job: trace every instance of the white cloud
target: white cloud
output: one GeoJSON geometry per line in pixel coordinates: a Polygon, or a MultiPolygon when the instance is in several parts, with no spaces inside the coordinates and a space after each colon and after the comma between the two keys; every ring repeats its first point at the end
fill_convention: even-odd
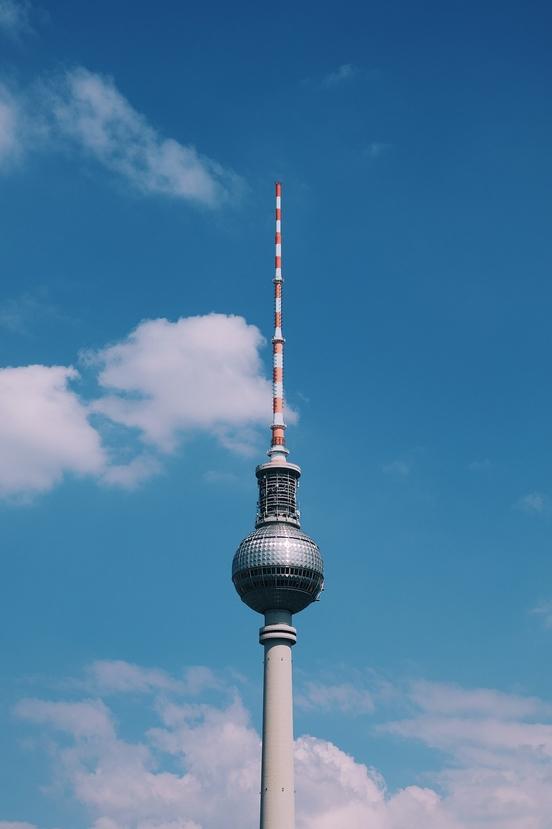
{"type": "Polygon", "coordinates": [[[515,505],[519,509],[528,513],[541,514],[549,510],[549,500],[547,496],[538,492],[531,492],[520,498],[515,505]]]}
{"type": "MultiPolygon", "coordinates": [[[[54,752],[54,763],[73,795],[93,821],[94,829],[153,829],[178,828],[225,829],[229,826],[254,826],[257,820],[260,753],[260,742],[239,699],[224,707],[201,704],[179,704],[159,697],[156,707],[160,721],[159,726],[148,730],[140,743],[129,743],[113,732],[113,720],[101,703],[87,701],[80,703],[40,703],[36,700],[20,703],[16,712],[24,719],[45,724],[72,736],[71,744],[60,742],[54,752]],[[170,757],[173,770],[164,769],[170,757]],[[94,719],[99,721],[94,733],[94,719]]],[[[407,816],[413,821],[408,826],[449,828],[453,823],[444,823],[439,795],[428,789],[409,787],[388,798],[380,774],[354,760],[329,742],[303,736],[296,744],[296,775],[298,794],[297,829],[399,829],[407,816]]]]}
{"type": "Polygon", "coordinates": [[[11,163],[19,157],[20,151],[19,142],[20,144],[20,113],[18,104],[15,98],[4,85],[0,84],[0,169],[11,163]]]}
{"type": "Polygon", "coordinates": [[[25,367],[0,369],[0,497],[24,496],[46,491],[59,482],[65,473],[80,475],[99,475],[105,466],[105,456],[99,435],[88,421],[87,410],[69,384],[79,376],[72,367],[31,365],[25,367]]]}
{"type": "Polygon", "coordinates": [[[411,684],[410,695],[412,700],[423,710],[432,714],[485,716],[498,717],[502,719],[513,719],[531,716],[541,713],[545,710],[550,712],[550,707],[546,706],[537,698],[504,693],[491,689],[464,689],[459,686],[449,684],[421,681],[417,681],[411,684]]]}
{"type": "Polygon", "coordinates": [[[86,700],[77,702],[51,701],[46,701],[38,699],[23,699],[16,707],[16,712],[18,716],[31,722],[39,724],[47,724],[56,729],[71,735],[75,740],[84,739],[111,740],[114,736],[114,728],[110,712],[101,700],[86,700]]]}
{"type": "Polygon", "coordinates": [[[538,699],[505,694],[492,689],[467,690],[441,684],[414,683],[410,700],[423,709],[410,718],[384,724],[380,730],[404,738],[418,740],[427,746],[442,752],[448,761],[443,770],[433,775],[436,783],[444,790],[447,808],[463,828],[473,829],[548,829],[552,805],[552,725],[549,721],[552,706],[538,699]]]}
{"type": "Polygon", "coordinates": [[[54,130],[84,151],[107,169],[117,174],[142,193],[159,194],[194,201],[210,207],[216,207],[241,187],[239,178],[216,162],[199,154],[193,146],[184,145],[172,138],[163,138],[141,113],[136,111],[115,85],[112,79],[79,67],[66,73],[62,80],[50,87],[50,94],[46,96],[47,117],[53,114],[54,130]]]}
{"type": "Polygon", "coordinates": [[[0,821],[0,829],[38,829],[35,825],[25,822],[0,821]]]}
{"type": "MultiPolygon", "coordinates": [[[[91,476],[103,484],[132,488],[162,469],[161,456],[176,451],[183,441],[200,433],[209,434],[231,452],[251,452],[258,442],[260,426],[270,422],[271,385],[263,373],[259,350],[263,342],[259,330],[240,317],[212,314],[200,317],[182,318],[173,323],[165,319],[143,321],[125,340],[83,357],[83,370],[94,374],[101,392],[92,402],[79,395],[74,384],[80,377],[73,367],[39,365],[0,369],[0,498],[23,497],[50,490],[67,474],[91,476]]],[[[295,421],[294,411],[288,411],[288,421],[295,421]]]]}
{"type": "MultiPolygon", "coordinates": [[[[297,829],[515,829],[550,829],[549,817],[552,812],[552,725],[545,721],[534,721],[536,715],[549,716],[551,707],[542,701],[488,689],[463,689],[454,685],[413,682],[407,696],[414,715],[387,723],[384,731],[402,739],[415,739],[440,752],[441,770],[423,777],[435,785],[412,785],[390,792],[378,771],[357,761],[330,742],[306,735],[296,741],[297,829]]],[[[107,691],[158,693],[156,698],[144,697],[147,728],[135,742],[128,742],[116,729],[114,717],[103,700],[68,702],[22,701],[16,710],[21,719],[55,731],[49,742],[56,776],[79,805],[95,829],[225,829],[229,826],[253,826],[257,823],[260,741],[239,698],[227,705],[182,702],[182,680],[159,670],[114,662],[96,663],[87,672],[87,681],[94,675],[107,691]],[[152,713],[159,719],[153,728],[150,724],[152,713]]]]}
{"type": "Polygon", "coordinates": [[[338,710],[345,713],[358,714],[372,712],[375,708],[372,693],[351,683],[326,684],[309,680],[301,688],[300,693],[296,695],[296,704],[306,710],[338,710]]]}
{"type": "Polygon", "coordinates": [[[270,384],[262,375],[259,349],[263,341],[257,328],[247,324],[243,318],[211,313],[207,316],[183,318],[174,323],[164,319],[144,321],[123,341],[102,350],[91,357],[99,371],[98,381],[106,394],[93,405],[94,410],[127,427],[137,429],[147,443],[164,452],[173,451],[180,435],[198,430],[205,430],[217,436],[224,445],[240,449],[242,443],[250,447],[250,427],[269,422],[270,384]]]}
{"type": "Polygon", "coordinates": [[[30,30],[29,18],[30,8],[30,4],[24,0],[0,0],[0,30],[11,36],[16,37],[30,30]]]}
{"type": "Polygon", "coordinates": [[[76,687],[84,687],[101,696],[116,694],[153,694],[161,692],[173,692],[179,695],[195,696],[208,689],[220,690],[225,685],[212,669],[205,666],[188,666],[180,677],[174,677],[161,669],[144,667],[121,660],[97,660],[87,667],[84,682],[76,681],[76,687]]]}
{"type": "Polygon", "coordinates": [[[136,488],[145,481],[161,472],[162,467],[158,459],[147,453],[141,453],[125,463],[111,463],[104,471],[102,475],[102,481],[108,484],[130,490],[136,488]]]}
{"type": "Polygon", "coordinates": [[[178,683],[164,671],[154,668],[147,668],[119,660],[100,660],[92,663],[87,670],[87,682],[101,694],[139,692],[139,693],[163,690],[174,690],[178,687],[178,683]]]}

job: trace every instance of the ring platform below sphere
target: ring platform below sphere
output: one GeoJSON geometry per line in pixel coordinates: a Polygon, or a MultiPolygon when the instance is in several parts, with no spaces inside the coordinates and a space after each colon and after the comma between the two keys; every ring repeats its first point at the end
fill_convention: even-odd
{"type": "Polygon", "coordinates": [[[232,580],[241,599],[251,608],[261,613],[271,610],[285,610],[296,614],[317,599],[323,587],[323,561],[316,543],[298,528],[287,523],[271,523],[259,527],[241,542],[233,559],[232,580]]]}

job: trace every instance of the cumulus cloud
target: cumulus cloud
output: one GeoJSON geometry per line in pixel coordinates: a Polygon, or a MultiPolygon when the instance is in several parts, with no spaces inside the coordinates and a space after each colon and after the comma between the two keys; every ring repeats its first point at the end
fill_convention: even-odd
{"type": "Polygon", "coordinates": [[[100,475],[105,465],[105,455],[99,435],[89,422],[86,408],[70,385],[79,375],[72,367],[32,365],[23,367],[0,369],[0,496],[23,496],[46,491],[59,482],[65,473],[80,475],[100,475]]]}
{"type": "MultiPolygon", "coordinates": [[[[144,691],[144,722],[148,723],[139,737],[134,723],[132,740],[126,739],[103,698],[72,701],[23,700],[16,709],[17,716],[31,725],[47,729],[55,774],[79,806],[94,829],[225,829],[229,826],[253,827],[257,823],[260,750],[260,740],[242,703],[231,686],[218,683],[227,701],[207,704],[190,699],[191,688],[165,671],[117,662],[93,664],[87,671],[87,681],[96,676],[96,687],[123,694],[144,691]]],[[[464,689],[455,685],[414,682],[399,705],[410,706],[412,713],[407,719],[390,721],[379,730],[402,740],[415,739],[439,751],[440,771],[425,774],[425,785],[411,784],[390,792],[378,770],[354,759],[333,743],[310,735],[298,738],[295,749],[298,829],[527,829],[549,829],[552,810],[552,726],[547,722],[551,707],[542,701],[489,689],[464,689]]]]}
{"type": "MultiPolygon", "coordinates": [[[[90,373],[101,391],[92,401],[78,393],[79,374],[73,367],[39,365],[0,369],[0,497],[24,497],[49,490],[67,474],[88,475],[105,484],[130,488],[161,471],[163,456],[177,450],[182,441],[203,432],[233,452],[250,452],[257,442],[259,426],[269,423],[271,386],[264,374],[259,352],[263,342],[259,330],[240,317],[213,314],[170,321],[163,319],[144,321],[123,340],[83,357],[83,371],[90,373]]],[[[294,413],[290,410],[288,419],[294,421],[294,413]]]]}
{"type": "Polygon", "coordinates": [[[104,167],[122,178],[135,189],[145,194],[159,194],[192,201],[215,208],[240,187],[239,178],[216,162],[202,155],[191,145],[185,145],[174,139],[162,137],[143,115],[136,110],[117,88],[111,78],[78,67],[68,72],[59,80],[44,88],[45,116],[53,122],[53,133],[69,141],[104,167]]]}
{"type": "MultiPolygon", "coordinates": [[[[123,683],[127,691],[135,690],[136,682],[163,688],[154,705],[159,724],[147,730],[139,742],[129,742],[114,730],[114,718],[101,700],[58,703],[24,700],[17,707],[18,717],[70,736],[70,742],[54,742],[54,762],[74,798],[83,808],[96,829],[161,829],[171,827],[222,829],[231,826],[253,826],[257,823],[260,752],[260,740],[241,701],[236,697],[228,704],[218,706],[195,703],[167,696],[167,674],[113,662],[109,676],[131,678],[123,683]]],[[[296,742],[298,829],[368,829],[400,829],[408,817],[410,826],[449,828],[437,793],[413,785],[389,797],[379,773],[359,763],[328,741],[303,736],[296,742]]]]}
{"type": "Polygon", "coordinates": [[[123,341],[88,356],[99,369],[98,381],[106,394],[93,405],[95,411],[126,427],[138,429],[144,440],[163,452],[171,452],[183,431],[207,430],[216,435],[224,445],[240,449],[249,444],[249,428],[267,420],[269,415],[270,383],[262,375],[259,349],[263,341],[257,328],[247,324],[243,318],[216,314],[183,318],[174,323],[164,319],[144,321],[123,341]]]}

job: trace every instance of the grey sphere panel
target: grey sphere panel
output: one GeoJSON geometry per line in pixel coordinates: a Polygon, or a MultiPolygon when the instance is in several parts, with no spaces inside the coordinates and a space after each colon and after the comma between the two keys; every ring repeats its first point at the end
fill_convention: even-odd
{"type": "Polygon", "coordinates": [[[234,557],[232,571],[233,575],[238,571],[247,567],[283,565],[311,568],[323,572],[323,562],[317,545],[310,537],[294,526],[282,523],[264,525],[248,535],[240,544],[234,557]]]}
{"type": "Polygon", "coordinates": [[[271,609],[286,609],[295,614],[317,599],[323,587],[323,564],[320,552],[315,542],[298,528],[285,523],[272,523],[258,528],[242,541],[234,557],[232,569],[232,578],[237,591],[244,602],[253,609],[262,612],[271,609]]]}

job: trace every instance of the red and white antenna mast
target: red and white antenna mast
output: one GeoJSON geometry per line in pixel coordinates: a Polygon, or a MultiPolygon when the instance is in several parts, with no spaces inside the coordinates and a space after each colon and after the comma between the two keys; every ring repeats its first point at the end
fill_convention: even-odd
{"type": "Polygon", "coordinates": [[[282,289],[283,285],[282,264],[281,208],[282,186],[280,182],[275,183],[275,263],[274,290],[274,334],[272,339],[273,349],[273,401],[272,440],[268,454],[272,462],[285,462],[288,451],[285,445],[284,399],[283,381],[284,377],[284,367],[283,362],[285,341],[282,332],[282,289]]]}

